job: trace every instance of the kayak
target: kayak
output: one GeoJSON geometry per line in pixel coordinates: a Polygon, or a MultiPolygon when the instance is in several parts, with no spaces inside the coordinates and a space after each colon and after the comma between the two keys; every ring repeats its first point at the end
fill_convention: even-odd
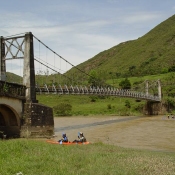
{"type": "Polygon", "coordinates": [[[67,142],[60,142],[53,140],[46,140],[47,143],[53,144],[66,145],[85,145],[91,143],[89,142],[69,142],[71,141],[67,142]]]}

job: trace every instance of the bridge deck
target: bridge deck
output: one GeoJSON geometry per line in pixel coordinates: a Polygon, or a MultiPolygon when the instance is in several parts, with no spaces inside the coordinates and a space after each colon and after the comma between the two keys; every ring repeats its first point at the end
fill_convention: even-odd
{"type": "Polygon", "coordinates": [[[81,87],[75,86],[76,87],[64,85],[64,87],[63,87],[60,85],[56,87],[57,86],[51,86],[49,87],[46,85],[42,87],[36,87],[36,92],[39,94],[45,93],[46,94],[70,94],[93,95],[98,95],[111,96],[115,96],[131,98],[139,99],[144,100],[154,101],[159,102],[161,101],[159,97],[157,96],[152,95],[143,93],[144,92],[138,92],[131,90],[122,89],[108,88],[91,87],[87,88],[86,86],[79,86],[81,87]]]}
{"type": "MultiPolygon", "coordinates": [[[[76,86],[74,88],[71,84],[71,86],[64,85],[64,86],[59,85],[57,86],[53,85],[51,86],[47,86],[46,84],[42,87],[36,86],[36,90],[35,88],[37,94],[67,94],[86,95],[95,95],[114,96],[123,97],[132,98],[151,101],[159,102],[162,100],[157,96],[153,95],[135,91],[131,90],[121,89],[110,88],[96,87],[76,86]]],[[[0,96],[5,96],[14,98],[25,99],[25,93],[26,87],[22,85],[14,83],[9,83],[2,81],[0,81],[0,96]]]]}

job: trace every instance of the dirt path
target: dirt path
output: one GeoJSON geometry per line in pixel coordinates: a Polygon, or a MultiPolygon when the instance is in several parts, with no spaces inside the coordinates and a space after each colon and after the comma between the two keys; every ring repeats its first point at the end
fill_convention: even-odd
{"type": "Polygon", "coordinates": [[[58,140],[61,136],[62,132],[66,132],[68,136],[70,141],[71,141],[77,138],[77,134],[79,131],[83,132],[88,141],[94,143],[99,141],[104,143],[111,144],[123,147],[131,148],[146,149],[156,150],[171,151],[175,151],[175,119],[165,119],[161,116],[147,117],[123,117],[108,116],[104,117],[60,117],[54,119],[55,125],[55,136],[56,134],[55,140],[58,140]]]}

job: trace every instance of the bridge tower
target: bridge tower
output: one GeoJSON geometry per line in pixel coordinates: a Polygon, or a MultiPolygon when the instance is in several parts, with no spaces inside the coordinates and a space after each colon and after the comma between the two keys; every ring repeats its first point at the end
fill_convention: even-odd
{"type": "Polygon", "coordinates": [[[35,76],[34,59],[34,51],[33,40],[33,36],[31,32],[30,32],[26,34],[25,35],[25,39],[24,58],[23,75],[23,85],[27,86],[26,87],[26,100],[27,102],[31,102],[35,103],[37,102],[36,98],[35,85],[35,76]]]}
{"type": "MultiPolygon", "coordinates": [[[[164,108],[161,101],[162,97],[161,87],[161,83],[160,80],[157,80],[156,82],[157,86],[157,90],[159,101],[150,101],[148,100],[145,106],[145,114],[150,115],[158,115],[163,113],[162,110],[163,112],[164,108]]],[[[145,92],[148,97],[149,93],[149,81],[147,80],[144,82],[146,83],[145,86],[145,92]]]]}
{"type": "MultiPolygon", "coordinates": [[[[35,78],[34,55],[34,50],[33,35],[30,31],[23,36],[19,36],[24,39],[21,45],[16,41],[18,37],[12,37],[7,39],[2,37],[0,39],[0,81],[6,83],[6,56],[8,52],[10,52],[12,59],[17,59],[18,55],[13,55],[10,48],[14,46],[13,42],[15,41],[18,43],[15,47],[18,49],[17,53],[20,51],[23,53],[24,64],[23,67],[23,87],[25,87],[25,99],[15,99],[18,97],[7,98],[6,95],[1,95],[2,97],[0,101],[0,121],[1,117],[5,124],[2,129],[0,125],[0,131],[2,130],[9,135],[14,136],[12,135],[17,135],[20,137],[46,137],[54,135],[54,126],[53,113],[52,108],[46,106],[42,104],[39,104],[36,98],[35,83],[35,78]],[[11,123],[11,113],[13,113],[14,118],[17,120],[16,125],[15,131],[11,125],[11,127],[7,124],[11,123]],[[7,47],[5,41],[7,41],[11,44],[7,47]],[[7,110],[11,111],[7,116],[7,110]],[[12,40],[11,43],[7,40],[12,40]],[[16,107],[14,103],[18,104],[16,107]]],[[[8,85],[11,87],[13,85],[8,85]]],[[[14,82],[13,84],[14,87],[14,82]]],[[[18,86],[20,85],[15,85],[18,86]]]]}
{"type": "MultiPolygon", "coordinates": [[[[156,81],[158,90],[158,96],[160,102],[162,97],[161,87],[161,83],[159,79],[156,81]]],[[[145,93],[148,97],[149,93],[149,82],[147,79],[145,82],[145,93]]]]}
{"type": "Polygon", "coordinates": [[[3,59],[5,55],[5,44],[3,40],[3,38],[1,35],[0,40],[0,80],[5,81],[6,79],[6,74],[5,76],[6,69],[5,60],[3,59]]]}

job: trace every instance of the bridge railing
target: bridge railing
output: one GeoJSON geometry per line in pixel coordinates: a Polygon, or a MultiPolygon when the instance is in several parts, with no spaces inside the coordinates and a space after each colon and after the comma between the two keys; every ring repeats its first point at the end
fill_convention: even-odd
{"type": "Polygon", "coordinates": [[[67,85],[61,86],[62,85],[54,86],[56,85],[48,86],[46,84],[43,86],[36,86],[36,92],[39,94],[45,93],[46,94],[50,94],[48,93],[55,94],[80,94],[95,95],[99,95],[114,96],[125,97],[138,99],[154,101],[161,101],[159,97],[154,95],[144,93],[131,90],[121,89],[102,87],[97,87],[75,86],[74,87],[71,85],[68,87],[67,85]]]}
{"type": "Polygon", "coordinates": [[[22,85],[14,83],[4,82],[5,81],[0,81],[0,96],[12,97],[21,99],[25,99],[25,93],[26,87],[22,85]]]}

